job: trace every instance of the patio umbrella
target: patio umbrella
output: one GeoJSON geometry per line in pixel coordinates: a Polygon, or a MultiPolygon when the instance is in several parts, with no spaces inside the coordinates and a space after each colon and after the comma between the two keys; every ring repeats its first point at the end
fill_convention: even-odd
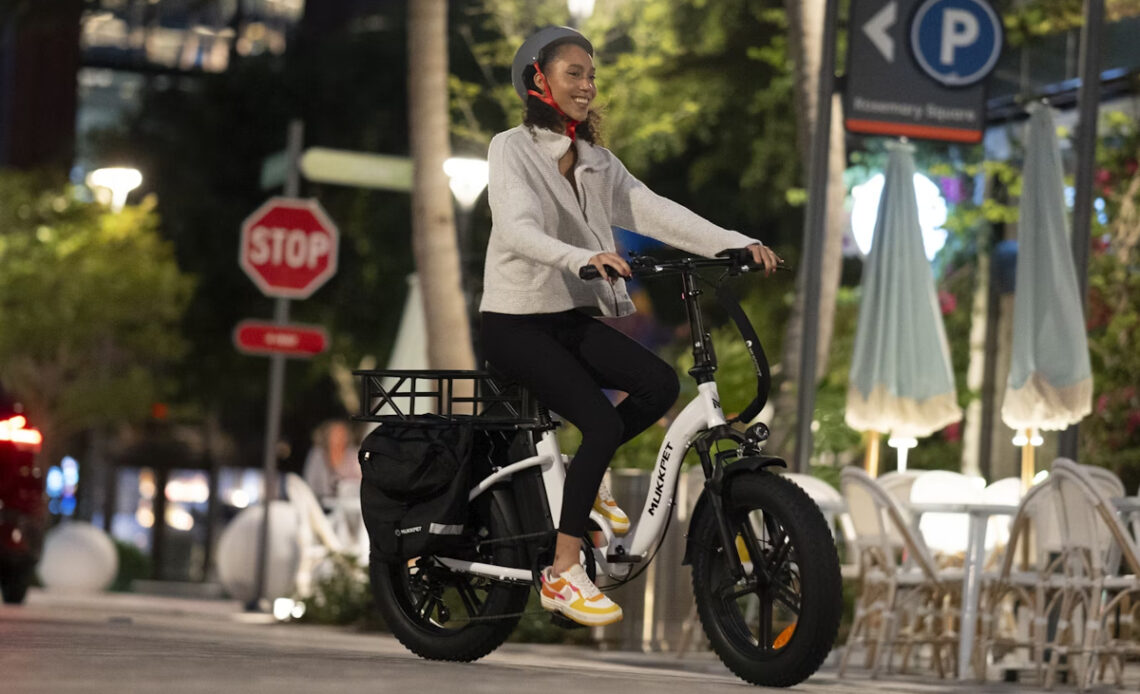
{"type": "MultiPolygon", "coordinates": [[[[1032,103],[1027,129],[1026,147],[1019,215],[1011,364],[1001,412],[1003,421],[1028,439],[1036,434],[1035,429],[1053,430],[1066,428],[1091,412],[1093,387],[1083,310],[1069,238],[1068,216],[1064,201],[1062,165],[1055,127],[1049,107],[1032,103]]],[[[1023,447],[1023,480],[1033,477],[1032,446],[1023,447]]]]}
{"type": "MultiPolygon", "coordinates": [[[[873,442],[881,431],[901,440],[926,436],[961,418],[945,332],[941,317],[931,267],[924,253],[914,186],[913,146],[905,143],[892,143],[871,249],[863,270],[862,295],[853,358],[850,373],[845,420],[853,429],[872,432],[873,442]]],[[[905,466],[905,447],[900,450],[900,468],[905,466]]],[[[878,460],[868,460],[873,475],[878,460]]]]}

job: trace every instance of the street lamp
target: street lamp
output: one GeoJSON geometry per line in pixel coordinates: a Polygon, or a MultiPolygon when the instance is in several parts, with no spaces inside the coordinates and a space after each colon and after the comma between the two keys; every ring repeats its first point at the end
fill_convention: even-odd
{"type": "Polygon", "coordinates": [[[452,157],[445,161],[443,167],[445,172],[449,177],[450,188],[460,207],[466,211],[471,211],[488,182],[488,164],[486,160],[474,158],[452,157]]]}
{"type": "Polygon", "coordinates": [[[444,172],[449,176],[449,185],[457,204],[457,222],[460,260],[462,275],[461,281],[469,313],[473,313],[474,309],[470,267],[472,251],[471,226],[471,214],[477,201],[488,184],[488,161],[476,158],[453,157],[446,160],[443,165],[444,172]]]}
{"type": "Polygon", "coordinates": [[[142,175],[137,169],[125,167],[110,167],[97,169],[89,173],[86,179],[87,185],[93,188],[101,199],[105,201],[105,195],[100,195],[100,191],[109,191],[111,196],[110,205],[112,212],[119,213],[123,207],[129,193],[140,186],[142,181],[142,175]]]}
{"type": "Polygon", "coordinates": [[[571,23],[573,27],[577,28],[588,18],[592,15],[595,5],[595,0],[568,0],[568,9],[571,16],[571,23]]]}
{"type": "Polygon", "coordinates": [[[466,259],[470,250],[470,214],[488,182],[488,162],[482,159],[472,158],[455,157],[445,160],[443,167],[445,172],[449,177],[449,186],[455,198],[459,212],[459,234],[461,258],[466,259]]]}
{"type": "MultiPolygon", "coordinates": [[[[949,233],[943,227],[947,219],[947,205],[937,185],[924,175],[915,172],[913,180],[925,254],[930,261],[944,245],[949,233]]],[[[864,183],[854,187],[851,192],[853,200],[851,215],[851,227],[856,244],[863,256],[867,256],[871,249],[885,177],[880,172],[864,183]]]]}

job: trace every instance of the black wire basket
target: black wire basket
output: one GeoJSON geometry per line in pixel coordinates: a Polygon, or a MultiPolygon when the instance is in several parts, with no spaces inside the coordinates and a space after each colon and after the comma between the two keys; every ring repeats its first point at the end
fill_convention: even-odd
{"type": "Polygon", "coordinates": [[[496,430],[546,430],[554,427],[548,412],[522,386],[507,382],[482,371],[434,370],[356,370],[353,374],[361,379],[361,412],[355,420],[409,426],[444,427],[467,424],[477,429],[496,430]]]}

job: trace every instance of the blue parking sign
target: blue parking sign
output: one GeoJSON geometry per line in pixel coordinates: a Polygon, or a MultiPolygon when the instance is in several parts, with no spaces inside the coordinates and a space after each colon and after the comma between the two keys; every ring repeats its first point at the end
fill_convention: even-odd
{"type": "Polygon", "coordinates": [[[924,0],[914,14],[910,26],[910,43],[916,62],[925,73],[941,84],[952,87],[964,87],[978,83],[992,71],[1000,55],[1003,41],[1003,29],[1000,19],[985,0],[924,0]]]}

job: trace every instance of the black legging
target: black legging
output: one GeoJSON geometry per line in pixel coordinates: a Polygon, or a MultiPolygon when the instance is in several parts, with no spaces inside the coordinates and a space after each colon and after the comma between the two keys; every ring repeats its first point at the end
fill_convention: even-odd
{"type": "Polygon", "coordinates": [[[543,404],[573,424],[582,432],[582,442],[567,473],[558,531],[577,537],[583,536],[599,485],[616,449],[664,415],[677,399],[680,386],[675,372],[667,363],[627,336],[578,310],[549,314],[514,315],[483,312],[481,342],[486,361],[497,371],[527,387],[543,404]],[[605,388],[623,391],[629,395],[615,408],[601,390],[605,388]]]}

